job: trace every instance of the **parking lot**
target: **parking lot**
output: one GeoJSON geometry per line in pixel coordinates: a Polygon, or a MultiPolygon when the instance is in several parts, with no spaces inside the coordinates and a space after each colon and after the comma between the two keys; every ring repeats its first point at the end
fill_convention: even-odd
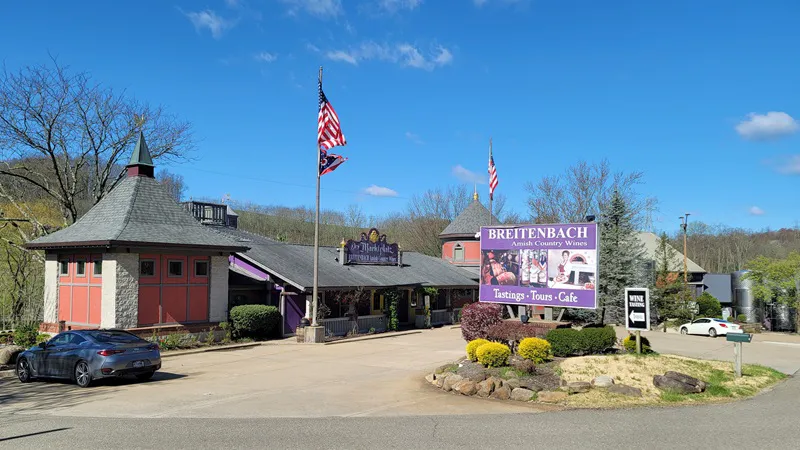
{"type": "MultiPolygon", "coordinates": [[[[282,341],[241,350],[213,352],[164,358],[163,369],[150,382],[142,383],[130,380],[111,380],[86,389],[64,382],[39,381],[24,385],[9,377],[0,379],[0,415],[10,413],[98,417],[213,417],[226,418],[425,415],[432,414],[484,414],[540,411],[534,407],[444,394],[424,383],[423,376],[434,368],[463,356],[464,343],[458,329],[442,328],[414,334],[333,345],[305,345],[282,341]]],[[[744,362],[764,364],[790,374],[800,370],[800,337],[764,333],[757,335],[752,343],[744,345],[744,362]]],[[[657,351],[707,359],[733,360],[732,344],[723,339],[655,332],[644,333],[657,351]]]]}

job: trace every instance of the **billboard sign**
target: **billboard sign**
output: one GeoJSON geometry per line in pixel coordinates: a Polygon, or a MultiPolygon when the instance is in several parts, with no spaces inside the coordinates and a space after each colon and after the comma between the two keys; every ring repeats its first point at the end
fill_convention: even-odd
{"type": "Polygon", "coordinates": [[[371,228],[368,233],[361,233],[360,240],[348,240],[345,245],[346,254],[345,263],[350,264],[396,265],[399,265],[399,249],[397,243],[388,243],[386,235],[379,232],[376,228],[371,228]]]}
{"type": "Polygon", "coordinates": [[[591,309],[597,308],[598,257],[598,235],[596,222],[575,224],[549,224],[541,225],[489,226],[481,227],[480,237],[481,257],[481,274],[479,298],[482,302],[591,309]]]}

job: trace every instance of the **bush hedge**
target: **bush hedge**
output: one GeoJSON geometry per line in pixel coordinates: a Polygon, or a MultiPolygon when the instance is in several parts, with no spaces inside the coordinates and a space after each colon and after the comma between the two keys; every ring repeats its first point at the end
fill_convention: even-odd
{"type": "Polygon", "coordinates": [[[481,338],[486,339],[488,329],[493,325],[502,321],[502,310],[499,304],[483,303],[478,302],[467,305],[463,308],[461,314],[461,326],[462,336],[466,341],[470,341],[481,338]]]}
{"type": "Polygon", "coordinates": [[[579,356],[593,354],[599,354],[614,346],[617,340],[614,328],[610,326],[606,326],[601,328],[584,328],[579,330],[570,328],[555,329],[550,331],[545,338],[551,345],[553,354],[558,357],[579,356]]]}
{"type": "Polygon", "coordinates": [[[232,326],[234,334],[238,337],[263,338],[274,336],[282,317],[278,309],[273,306],[254,304],[237,306],[231,309],[230,314],[230,322],[232,326]]]}
{"type": "Polygon", "coordinates": [[[477,360],[480,364],[490,368],[495,367],[501,367],[507,365],[511,352],[510,348],[506,345],[495,342],[488,342],[478,347],[476,352],[477,360]]]}
{"type": "Polygon", "coordinates": [[[489,342],[488,340],[479,338],[471,341],[466,345],[466,352],[468,357],[472,362],[477,361],[477,357],[476,352],[479,347],[489,342]]]}
{"type": "Polygon", "coordinates": [[[13,338],[14,343],[19,346],[23,347],[27,349],[37,344],[39,335],[38,324],[32,323],[20,325],[15,328],[13,338]]]}
{"type": "Polygon", "coordinates": [[[529,360],[537,364],[541,364],[552,359],[552,345],[546,340],[534,337],[526,338],[521,340],[518,347],[517,354],[524,359],[529,360]]]}
{"type": "Polygon", "coordinates": [[[517,320],[505,320],[490,326],[487,330],[486,337],[488,340],[511,344],[512,350],[517,347],[518,343],[524,339],[533,337],[544,338],[552,327],[534,322],[524,323],[517,320]]]}
{"type": "MultiPolygon", "coordinates": [[[[625,351],[629,353],[636,353],[636,339],[634,335],[629,335],[623,339],[622,346],[625,351]]],[[[649,341],[645,336],[641,336],[642,353],[653,353],[649,341]]]]}

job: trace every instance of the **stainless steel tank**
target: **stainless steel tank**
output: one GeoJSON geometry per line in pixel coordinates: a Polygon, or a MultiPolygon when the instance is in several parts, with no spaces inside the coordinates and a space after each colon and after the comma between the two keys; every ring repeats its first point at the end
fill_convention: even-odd
{"type": "Polygon", "coordinates": [[[773,315],[774,331],[792,331],[794,328],[793,317],[791,309],[788,305],[777,303],[773,305],[773,315]]]}
{"type": "Polygon", "coordinates": [[[749,271],[742,270],[732,273],[731,278],[731,285],[733,296],[733,301],[732,301],[734,312],[737,317],[741,314],[745,315],[748,323],[760,323],[763,314],[759,307],[757,302],[753,295],[752,286],[752,280],[745,278],[745,276],[749,271]]]}

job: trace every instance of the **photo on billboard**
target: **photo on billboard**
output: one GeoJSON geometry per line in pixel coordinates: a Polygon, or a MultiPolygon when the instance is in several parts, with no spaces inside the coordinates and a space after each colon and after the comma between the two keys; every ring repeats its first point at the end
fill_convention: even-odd
{"type": "Polygon", "coordinates": [[[597,224],[593,223],[576,224],[550,224],[542,225],[490,226],[481,228],[481,278],[479,290],[479,301],[512,304],[592,309],[597,308],[598,248],[597,224]]]}

